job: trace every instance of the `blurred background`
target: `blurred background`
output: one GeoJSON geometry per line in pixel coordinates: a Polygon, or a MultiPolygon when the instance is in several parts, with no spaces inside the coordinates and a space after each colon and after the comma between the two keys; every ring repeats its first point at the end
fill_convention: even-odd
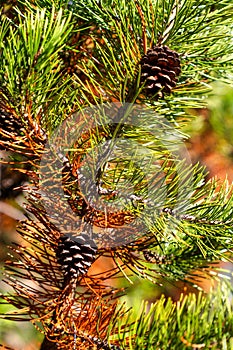
{"type": "MultiPolygon", "coordinates": [[[[206,179],[216,177],[223,181],[228,178],[229,183],[233,183],[233,89],[223,84],[218,83],[213,86],[213,94],[209,99],[208,108],[189,112],[193,114],[197,115],[183,131],[192,136],[187,143],[187,147],[193,164],[199,162],[199,163],[206,166],[206,179]]],[[[10,166],[5,164],[0,164],[0,171],[1,186],[0,199],[0,265],[7,259],[7,246],[12,241],[19,241],[16,231],[17,221],[24,219],[23,204],[25,200],[23,192],[16,188],[27,182],[27,177],[10,166]]],[[[8,321],[4,321],[0,319],[0,342],[11,347],[16,350],[35,350],[39,348],[42,336],[29,322],[19,323],[8,321]]],[[[190,288],[182,282],[174,285],[164,283],[163,287],[153,286],[148,282],[137,279],[134,286],[130,288],[127,298],[128,305],[133,304],[139,308],[142,300],[155,301],[162,293],[176,300],[179,298],[180,293],[184,292],[188,293],[190,288]]],[[[13,308],[10,306],[0,304],[0,313],[4,313],[13,308]]],[[[201,285],[207,292],[210,287],[211,282],[206,279],[201,285]]],[[[1,292],[6,292],[6,286],[2,281],[2,272],[1,270],[0,281],[0,288],[1,292]]],[[[0,149],[0,158],[6,159],[12,155],[0,149]]],[[[232,265],[228,263],[221,263],[222,267],[232,269],[232,265]]],[[[93,267],[101,271],[101,260],[93,267]]]]}

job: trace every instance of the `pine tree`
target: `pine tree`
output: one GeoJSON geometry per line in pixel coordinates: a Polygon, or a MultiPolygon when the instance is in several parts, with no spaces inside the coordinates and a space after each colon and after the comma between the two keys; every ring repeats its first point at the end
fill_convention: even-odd
{"type": "Polygon", "coordinates": [[[219,261],[231,261],[233,244],[232,237],[232,188],[227,181],[220,185],[214,178],[205,182],[205,169],[198,164],[192,165],[184,145],[188,137],[181,129],[192,120],[191,111],[206,107],[206,100],[211,91],[211,81],[223,81],[230,84],[232,76],[232,20],[233,6],[230,0],[90,0],[68,1],[27,0],[2,5],[0,40],[0,120],[1,148],[12,153],[8,163],[27,177],[29,183],[25,186],[27,219],[19,223],[17,230],[22,243],[12,243],[10,256],[4,267],[4,282],[13,288],[13,292],[1,295],[3,303],[8,303],[17,308],[1,317],[5,319],[31,321],[44,336],[40,350],[51,349],[229,349],[233,348],[233,310],[230,296],[231,286],[219,281],[219,261]],[[198,291],[181,297],[177,303],[162,296],[153,303],[145,303],[138,314],[128,309],[123,300],[136,279],[145,279],[154,285],[184,281],[198,291]],[[210,277],[220,283],[209,295],[198,289],[198,279],[210,277]],[[95,263],[104,259],[110,262],[99,272],[94,270],[95,263]]]}

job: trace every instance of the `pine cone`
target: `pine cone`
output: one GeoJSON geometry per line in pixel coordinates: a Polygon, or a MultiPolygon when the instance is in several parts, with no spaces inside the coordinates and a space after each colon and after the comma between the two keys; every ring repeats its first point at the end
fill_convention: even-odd
{"type": "Polygon", "coordinates": [[[81,235],[77,236],[71,235],[67,235],[61,236],[60,240],[58,244],[57,257],[58,261],[61,265],[64,272],[65,278],[75,278],[86,273],[95,259],[96,255],[97,249],[96,245],[89,235],[85,233],[81,233],[81,235]]]}
{"type": "Polygon", "coordinates": [[[170,93],[175,86],[177,82],[177,78],[181,72],[179,56],[176,52],[170,49],[166,46],[154,46],[153,48],[148,50],[146,54],[142,58],[140,63],[142,67],[141,70],[141,82],[145,82],[145,86],[147,93],[153,95],[157,93],[162,89],[162,96],[166,93],[170,93]]]}

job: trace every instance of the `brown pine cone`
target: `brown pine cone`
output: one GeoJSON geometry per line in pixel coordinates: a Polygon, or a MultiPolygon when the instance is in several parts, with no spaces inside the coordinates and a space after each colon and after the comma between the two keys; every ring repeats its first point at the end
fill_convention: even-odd
{"type": "Polygon", "coordinates": [[[181,72],[180,62],[179,55],[174,51],[170,49],[166,46],[154,46],[153,48],[148,50],[146,54],[142,58],[140,63],[141,65],[141,82],[144,83],[145,81],[145,87],[147,94],[152,95],[156,94],[160,91],[162,92],[162,96],[166,93],[170,93],[171,91],[176,85],[178,79],[177,78],[181,72]]]}

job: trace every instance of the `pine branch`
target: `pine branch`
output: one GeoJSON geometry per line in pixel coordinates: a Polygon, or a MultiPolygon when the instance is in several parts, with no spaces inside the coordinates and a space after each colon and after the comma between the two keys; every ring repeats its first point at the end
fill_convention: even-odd
{"type": "MultiPolygon", "coordinates": [[[[190,107],[194,107],[198,103],[204,105],[200,95],[205,96],[211,89],[209,82],[219,78],[221,73],[224,80],[226,78],[225,72],[231,70],[230,64],[232,47],[227,42],[231,35],[228,24],[230,7],[225,12],[221,7],[212,13],[211,8],[211,3],[204,2],[196,3],[185,2],[176,8],[173,1],[162,1],[162,6],[155,0],[155,6],[149,1],[137,7],[134,1],[126,4],[120,1],[115,4],[114,10],[104,6],[100,8],[90,4],[93,21],[97,20],[105,11],[108,16],[109,29],[101,32],[98,36],[93,32],[93,38],[96,43],[96,49],[92,53],[90,74],[92,81],[98,81],[98,87],[100,84],[107,95],[110,89],[110,94],[119,100],[125,101],[125,94],[121,95],[123,91],[129,91],[130,87],[134,85],[137,78],[138,65],[145,52],[142,47],[150,48],[161,41],[165,32],[166,39],[164,43],[179,53],[182,65],[182,74],[172,96],[168,100],[176,100],[175,104],[179,110],[188,102],[190,107]],[[147,30],[146,37],[147,42],[142,44],[141,40],[145,25],[147,30]],[[224,71],[221,70],[223,58],[226,65],[224,71]],[[171,17],[174,25],[170,28],[171,17]],[[115,16],[116,12],[120,14],[120,18],[115,16]],[[105,45],[99,43],[100,37],[105,45]],[[220,24],[219,18],[225,18],[220,24]],[[108,79],[104,79],[107,73],[108,79]],[[94,73],[92,67],[94,64],[94,73]]],[[[75,2],[74,7],[78,16],[81,10],[75,2]]],[[[143,95],[143,101],[153,103],[149,98],[143,95]]]]}
{"type": "Polygon", "coordinates": [[[58,121],[54,119],[55,110],[58,112],[60,108],[60,98],[70,95],[69,86],[69,79],[63,73],[61,63],[58,54],[64,45],[72,29],[69,17],[64,17],[62,11],[56,14],[54,9],[48,18],[46,10],[36,11],[35,15],[26,12],[25,14],[19,13],[18,18],[19,24],[15,26],[11,26],[9,32],[5,30],[2,31],[4,47],[1,58],[1,63],[5,68],[1,83],[1,88],[5,95],[6,102],[4,102],[17,113],[23,121],[26,120],[28,115],[42,124],[48,130],[55,127],[58,121]],[[50,114],[50,120],[47,119],[50,114]]]}
{"type": "Polygon", "coordinates": [[[72,349],[76,348],[123,349],[206,347],[218,348],[222,345],[232,345],[232,309],[225,290],[223,301],[219,292],[214,298],[214,311],[212,296],[185,296],[177,305],[162,298],[146,313],[146,306],[138,317],[126,312],[124,307],[117,309],[117,303],[127,287],[112,286],[109,280],[120,279],[132,283],[135,275],[157,284],[182,280],[196,286],[199,271],[206,276],[216,274],[217,280],[219,270],[213,266],[217,259],[229,260],[232,247],[232,188],[225,183],[220,189],[215,181],[205,182],[204,170],[198,165],[192,166],[180,157],[184,155],[182,146],[187,136],[180,131],[181,126],[190,119],[186,109],[203,107],[212,80],[227,79],[231,71],[232,34],[231,13],[233,8],[230,1],[159,0],[133,1],[73,1],[68,4],[56,0],[53,6],[46,0],[22,2],[3,18],[0,34],[0,76],[1,147],[20,154],[22,169],[34,183],[25,187],[28,194],[28,220],[19,224],[18,231],[23,243],[12,244],[10,257],[6,263],[4,282],[14,289],[14,294],[1,295],[3,299],[18,309],[3,318],[14,320],[30,320],[46,335],[41,348],[72,349]],[[108,257],[112,265],[99,273],[93,274],[88,270],[101,257],[108,257]],[[220,304],[221,308],[218,321],[216,309],[220,304]],[[208,329],[203,326],[212,321],[208,329]]]}
{"type": "Polygon", "coordinates": [[[232,320],[233,314],[232,301],[229,295],[229,286],[223,284],[214,292],[212,291],[207,297],[201,293],[197,294],[182,295],[177,303],[171,301],[171,299],[166,300],[163,296],[152,305],[144,304],[136,315],[133,310],[127,317],[127,319],[118,319],[120,345],[125,349],[143,349],[141,348],[153,349],[157,347],[164,349],[168,348],[181,349],[187,349],[187,347],[208,349],[209,347],[215,349],[221,348],[225,344],[230,347],[232,343],[232,320]],[[130,331],[123,331],[126,324],[130,327],[130,331]],[[137,335],[134,339],[135,333],[137,335]]]}

